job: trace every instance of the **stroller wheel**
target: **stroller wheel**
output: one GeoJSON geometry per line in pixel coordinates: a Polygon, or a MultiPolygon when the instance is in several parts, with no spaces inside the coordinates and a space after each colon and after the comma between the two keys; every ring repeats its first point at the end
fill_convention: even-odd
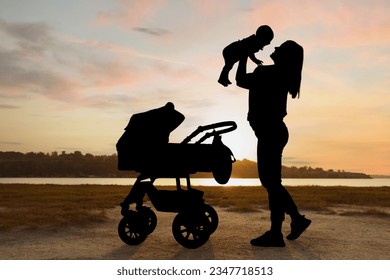
{"type": "Polygon", "coordinates": [[[207,204],[204,204],[204,212],[209,222],[208,229],[210,235],[215,232],[218,226],[219,220],[218,215],[215,209],[211,206],[207,204]]]}
{"type": "Polygon", "coordinates": [[[118,228],[118,233],[121,240],[125,243],[129,245],[138,245],[142,243],[146,239],[147,235],[147,228],[143,219],[140,214],[132,210],[129,216],[123,217],[119,223],[118,228]]]}
{"type": "Polygon", "coordinates": [[[148,235],[152,233],[155,229],[157,225],[157,217],[153,210],[147,207],[142,207],[138,212],[142,215],[142,219],[145,219],[146,221],[146,234],[148,235]]]}
{"type": "Polygon", "coordinates": [[[198,248],[207,242],[209,238],[210,234],[208,228],[209,221],[205,215],[198,213],[190,213],[182,212],[177,214],[173,221],[172,228],[173,235],[176,241],[181,245],[187,248],[192,249],[198,248]]]}

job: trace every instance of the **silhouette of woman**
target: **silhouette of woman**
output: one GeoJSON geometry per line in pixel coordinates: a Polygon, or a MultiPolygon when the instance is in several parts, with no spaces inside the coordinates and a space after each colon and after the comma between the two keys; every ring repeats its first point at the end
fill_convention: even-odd
{"type": "Polygon", "coordinates": [[[286,212],[291,218],[291,232],[286,238],[290,240],[297,239],[310,225],[311,221],[300,214],[294,200],[282,184],[281,176],[282,160],[282,152],[288,141],[289,133],[283,120],[287,113],[286,107],[288,92],[294,98],[299,96],[303,58],[303,48],[294,41],[286,41],[270,55],[275,64],[266,66],[259,66],[251,73],[247,73],[246,67],[247,63],[247,57],[240,60],[236,75],[236,82],[238,86],[249,90],[249,105],[248,120],[258,140],[257,153],[258,172],[261,183],[267,191],[270,211],[271,229],[256,239],[251,240],[251,244],[255,246],[272,247],[284,247],[285,243],[282,234],[282,225],[286,212]]]}

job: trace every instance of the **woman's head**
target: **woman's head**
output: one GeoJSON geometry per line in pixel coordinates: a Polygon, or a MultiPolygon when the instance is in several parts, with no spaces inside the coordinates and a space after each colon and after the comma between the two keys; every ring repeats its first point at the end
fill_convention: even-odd
{"type": "Polygon", "coordinates": [[[271,55],[271,57],[277,66],[281,67],[283,71],[286,76],[288,85],[288,89],[293,98],[299,95],[301,80],[301,75],[303,64],[304,54],[304,50],[300,45],[293,41],[290,40],[285,42],[280,46],[275,48],[275,51],[271,55]]]}

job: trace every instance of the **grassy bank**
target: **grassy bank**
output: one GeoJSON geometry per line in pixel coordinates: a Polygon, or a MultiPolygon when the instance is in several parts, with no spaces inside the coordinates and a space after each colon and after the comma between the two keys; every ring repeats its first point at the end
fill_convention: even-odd
{"type": "MultiPolygon", "coordinates": [[[[43,226],[56,227],[61,227],[73,225],[82,225],[101,222],[107,219],[105,210],[118,206],[130,190],[128,186],[74,185],[44,185],[0,184],[0,230],[9,230],[17,227],[38,228],[43,226]]],[[[351,206],[364,209],[364,214],[389,216],[382,209],[389,207],[390,197],[390,187],[357,188],[347,187],[292,187],[288,188],[298,205],[300,209],[320,211],[331,211],[332,207],[345,206],[351,206]]],[[[230,211],[237,211],[241,212],[256,211],[260,209],[267,210],[267,195],[263,188],[259,187],[197,187],[205,192],[205,200],[210,205],[223,207],[230,211]]],[[[118,210],[118,217],[121,215],[118,210]]]]}

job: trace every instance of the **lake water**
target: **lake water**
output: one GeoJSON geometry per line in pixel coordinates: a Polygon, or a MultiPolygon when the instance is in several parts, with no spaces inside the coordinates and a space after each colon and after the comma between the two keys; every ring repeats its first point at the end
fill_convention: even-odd
{"type": "MultiPolygon", "coordinates": [[[[74,185],[90,184],[93,185],[131,185],[135,182],[136,178],[0,178],[0,184],[24,183],[29,184],[51,184],[74,185]]],[[[314,185],[319,186],[338,186],[361,187],[373,187],[390,186],[390,178],[358,179],[304,179],[299,178],[295,179],[283,179],[283,184],[286,186],[310,186],[314,185]]],[[[259,179],[249,179],[231,178],[227,184],[222,186],[260,186],[259,179]]],[[[202,179],[194,178],[190,180],[192,186],[221,186],[213,179],[202,179]]],[[[176,184],[175,179],[157,179],[154,185],[167,186],[176,184]]],[[[185,180],[181,179],[182,185],[186,185],[185,180]]]]}

